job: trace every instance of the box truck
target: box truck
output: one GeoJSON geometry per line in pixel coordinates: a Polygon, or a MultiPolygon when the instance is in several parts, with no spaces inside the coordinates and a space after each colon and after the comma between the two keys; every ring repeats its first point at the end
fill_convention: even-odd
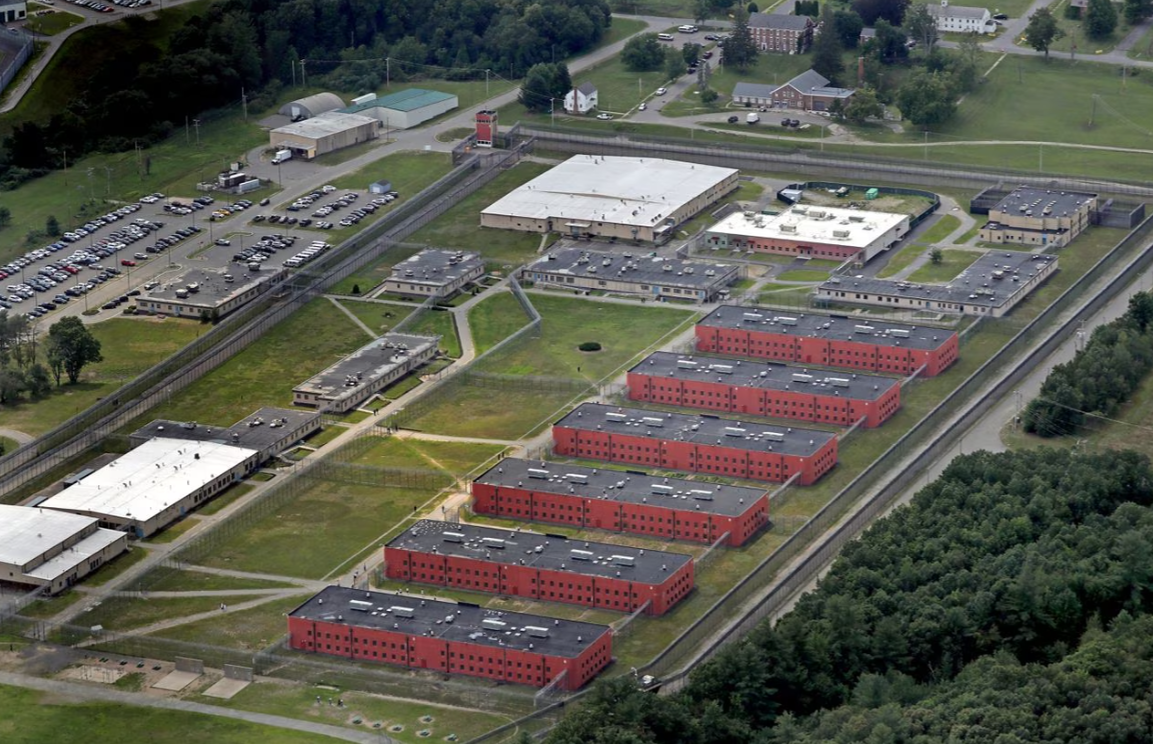
{"type": "Polygon", "coordinates": [[[289,160],[292,158],[292,151],[288,149],[283,149],[276,152],[272,160],[272,164],[279,164],[289,160]]]}

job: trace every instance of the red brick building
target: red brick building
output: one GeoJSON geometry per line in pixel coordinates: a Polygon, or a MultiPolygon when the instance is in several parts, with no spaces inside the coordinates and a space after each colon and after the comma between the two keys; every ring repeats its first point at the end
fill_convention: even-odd
{"type": "Polygon", "coordinates": [[[899,409],[900,403],[900,384],[896,378],[849,373],[833,373],[777,363],[701,356],[685,356],[657,351],[628,371],[629,399],[638,401],[768,417],[786,418],[848,427],[863,419],[866,429],[879,426],[899,409]]]}
{"type": "Polygon", "coordinates": [[[580,689],[612,661],[612,632],[609,626],[480,608],[470,604],[329,586],[288,614],[288,646],[296,650],[443,673],[482,677],[506,683],[544,687],[563,675],[562,688],[572,690],[580,689]]]}
{"type": "Polygon", "coordinates": [[[482,514],[654,536],[709,544],[728,534],[725,544],[735,547],[743,544],[769,521],[769,496],[763,489],[658,477],[639,472],[609,470],[506,458],[472,482],[473,510],[482,514]]]}
{"type": "Polygon", "coordinates": [[[383,551],[388,578],[572,604],[631,613],[649,603],[646,614],[662,615],[692,590],[694,580],[694,565],[691,555],[617,545],[570,540],[562,536],[493,528],[469,524],[421,520],[391,541],[383,551]]]}
{"type": "Polygon", "coordinates": [[[697,351],[775,360],[800,364],[855,369],[886,374],[910,375],[923,366],[922,375],[928,377],[940,374],[957,360],[959,344],[957,333],[949,329],[884,321],[855,319],[844,316],[807,313],[785,316],[766,309],[735,306],[720,306],[695,326],[697,351]]]}
{"type": "Polygon", "coordinates": [[[810,485],[834,467],[837,461],[837,439],[833,432],[746,424],[734,419],[723,419],[715,416],[668,413],[584,403],[553,426],[554,452],[563,456],[595,459],[754,480],[782,483],[797,475],[799,485],[810,485]]]}

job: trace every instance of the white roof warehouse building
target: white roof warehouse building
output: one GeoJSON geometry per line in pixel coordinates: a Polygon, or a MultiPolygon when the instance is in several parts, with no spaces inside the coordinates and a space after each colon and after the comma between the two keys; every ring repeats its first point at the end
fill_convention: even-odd
{"type": "Polygon", "coordinates": [[[0,582],[45,586],[49,593],[57,593],[71,586],[126,549],[127,537],[123,532],[100,528],[95,518],[32,507],[0,505],[0,582]]]}
{"type": "Polygon", "coordinates": [[[270,145],[277,149],[289,149],[304,159],[308,159],[377,138],[380,123],[376,119],[366,116],[335,111],[327,111],[316,116],[271,130],[270,135],[270,145]]]}
{"type": "Polygon", "coordinates": [[[177,518],[188,513],[244,476],[258,464],[260,453],[256,450],[212,442],[201,442],[157,437],[131,451],[42,503],[42,507],[97,518],[102,526],[128,531],[141,538],[152,535],[177,518]]]}
{"type": "Polygon", "coordinates": [[[447,93],[424,89],[410,89],[389,95],[364,100],[342,109],[342,113],[357,114],[374,118],[390,129],[409,129],[459,107],[458,96],[447,93]]]}
{"type": "Polygon", "coordinates": [[[481,212],[481,226],[542,233],[559,232],[573,236],[606,237],[655,241],[671,236],[675,228],[738,187],[739,170],[653,158],[576,155],[502,198],[481,212]]]}

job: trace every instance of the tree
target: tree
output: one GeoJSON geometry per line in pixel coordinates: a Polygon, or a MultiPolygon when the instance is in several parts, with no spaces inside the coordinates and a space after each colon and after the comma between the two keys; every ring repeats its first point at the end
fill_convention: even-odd
{"type": "Polygon", "coordinates": [[[903,30],[882,19],[875,24],[875,37],[870,43],[870,49],[883,64],[892,64],[908,57],[907,37],[903,30]]]}
{"type": "Polygon", "coordinates": [[[860,42],[860,37],[864,24],[860,16],[854,11],[850,9],[836,9],[833,14],[835,31],[840,37],[842,45],[847,49],[856,49],[860,42]]]}
{"type": "Polygon", "coordinates": [[[748,13],[742,8],[738,7],[733,14],[733,24],[732,31],[724,46],[723,55],[725,63],[743,72],[755,65],[758,52],[756,45],[748,25],[748,13]]]}
{"type": "Polygon", "coordinates": [[[1049,56],[1049,49],[1054,40],[1064,37],[1064,32],[1059,26],[1057,20],[1047,7],[1041,7],[1031,16],[1024,33],[1029,46],[1039,52],[1043,52],[1047,61],[1049,56]]]}
{"type": "Polygon", "coordinates": [[[709,0],[695,0],[693,6],[693,19],[699,24],[710,17],[713,11],[713,3],[709,0]]]}
{"type": "Polygon", "coordinates": [[[621,53],[621,59],[627,69],[634,72],[655,70],[661,68],[665,60],[665,48],[654,33],[646,33],[631,38],[625,45],[621,53]]]}
{"type": "Polygon", "coordinates": [[[529,110],[543,113],[552,110],[554,99],[562,101],[571,89],[572,83],[567,67],[564,63],[538,63],[530,68],[522,85],[518,100],[529,110]]]}
{"type": "Polygon", "coordinates": [[[48,370],[40,363],[32,365],[27,375],[27,387],[30,394],[34,397],[41,398],[47,395],[51,392],[52,384],[48,370]]]}
{"type": "Polygon", "coordinates": [[[747,12],[751,15],[751,14],[759,12],[759,5],[755,2],[749,2],[746,8],[747,12]]]}
{"type": "Polygon", "coordinates": [[[833,12],[831,4],[826,4],[821,13],[819,27],[819,31],[813,44],[811,65],[812,69],[830,80],[834,85],[838,85],[844,69],[842,58],[843,49],[840,36],[836,33],[833,12]]]}
{"type": "Polygon", "coordinates": [[[45,227],[45,231],[49,237],[56,237],[60,235],[61,231],[59,223],[55,215],[50,215],[46,218],[45,227]]]}
{"type": "Polygon", "coordinates": [[[1131,26],[1136,25],[1153,14],[1153,0],[1125,0],[1123,6],[1123,14],[1127,24],[1131,26]]]}
{"type": "Polygon", "coordinates": [[[930,259],[931,263],[935,265],[939,265],[943,262],[944,256],[943,251],[939,248],[934,247],[930,252],[930,259]]]}
{"type": "Polygon", "coordinates": [[[842,114],[846,120],[858,124],[863,123],[870,118],[881,118],[884,113],[884,107],[878,98],[876,90],[870,86],[866,85],[859,88],[842,108],[842,114]]]}
{"type": "Polygon", "coordinates": [[[910,0],[853,0],[852,5],[853,10],[857,12],[867,26],[875,26],[878,20],[885,20],[895,26],[901,26],[904,16],[910,0]]]}
{"type": "Polygon", "coordinates": [[[684,43],[681,51],[684,63],[688,65],[696,65],[700,60],[700,56],[702,51],[702,47],[699,43],[684,43]]]}
{"type": "Polygon", "coordinates": [[[10,403],[16,399],[26,390],[27,386],[24,373],[20,369],[8,366],[0,368],[0,404],[10,403]]]}
{"type": "Polygon", "coordinates": [[[914,3],[906,10],[902,26],[910,37],[918,42],[926,54],[931,53],[939,38],[936,20],[929,12],[927,3],[914,3]]]}
{"type": "Polygon", "coordinates": [[[84,367],[89,364],[103,361],[100,341],[96,339],[78,317],[70,316],[61,319],[52,325],[48,334],[49,353],[58,355],[61,365],[71,384],[76,384],[84,367]]]}
{"type": "Polygon", "coordinates": [[[1083,23],[1083,27],[1088,38],[1097,40],[1109,37],[1117,27],[1118,21],[1118,14],[1116,8],[1111,0],[1088,0],[1083,23]]]}
{"type": "Polygon", "coordinates": [[[976,86],[979,78],[978,60],[981,52],[981,48],[975,33],[966,33],[957,44],[957,54],[952,60],[950,66],[954,79],[959,89],[966,91],[971,90],[976,86]]]}
{"type": "Polygon", "coordinates": [[[955,112],[956,104],[950,80],[945,73],[921,71],[910,76],[897,92],[897,103],[904,117],[916,125],[925,129],[948,120],[955,112]]]}
{"type": "Polygon", "coordinates": [[[664,49],[664,76],[670,80],[674,80],[680,77],[685,69],[685,65],[682,54],[674,48],[669,47],[664,49]]]}
{"type": "Polygon", "coordinates": [[[9,208],[5,206],[0,206],[0,228],[9,226],[11,222],[11,212],[9,208]]]}

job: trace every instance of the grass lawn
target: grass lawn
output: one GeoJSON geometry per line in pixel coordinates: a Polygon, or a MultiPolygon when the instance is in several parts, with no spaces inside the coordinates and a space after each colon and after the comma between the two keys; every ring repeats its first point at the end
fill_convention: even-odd
{"type": "Polygon", "coordinates": [[[821,282],[826,281],[829,277],[829,273],[824,271],[801,269],[796,269],[792,270],[786,270],[775,278],[783,282],[821,282]]]}
{"type": "Polygon", "coordinates": [[[384,304],[352,299],[342,299],[338,301],[341,306],[347,309],[378,336],[390,331],[398,323],[409,315],[415,310],[416,306],[407,307],[403,306],[384,304]]]}
{"type": "Polygon", "coordinates": [[[389,181],[402,199],[412,196],[451,171],[451,154],[442,152],[402,151],[393,153],[359,169],[335,179],[330,183],[340,190],[367,190],[369,184],[379,181],[389,181]]]}
{"type": "Polygon", "coordinates": [[[233,485],[213,498],[209,502],[198,509],[197,513],[201,515],[211,515],[215,514],[234,502],[242,496],[252,491],[256,486],[251,483],[239,483],[233,485]]]}
{"type": "Polygon", "coordinates": [[[415,243],[423,243],[437,247],[475,251],[479,252],[490,270],[511,268],[521,264],[535,255],[541,241],[541,234],[479,227],[479,212],[509,192],[548,170],[550,166],[529,162],[521,162],[498,176],[493,180],[455,205],[444,214],[412,235],[408,241],[415,243]]]}
{"type": "MultiPolygon", "coordinates": [[[[391,275],[392,267],[401,261],[420,251],[424,247],[414,244],[407,244],[400,246],[394,246],[388,250],[378,263],[366,266],[336,284],[329,290],[329,294],[346,295],[355,297],[367,294],[391,275]]],[[[383,295],[376,298],[384,300],[397,299],[390,295],[383,295]]]]}
{"type": "MultiPolygon", "coordinates": [[[[483,354],[498,343],[526,325],[529,319],[511,292],[502,292],[491,296],[471,308],[468,313],[468,321],[472,334],[477,355],[483,354]]],[[[530,300],[536,305],[536,295],[530,300]]]]}
{"type": "Polygon", "coordinates": [[[947,214],[943,214],[931,226],[916,238],[918,243],[932,244],[940,242],[961,226],[961,222],[959,218],[953,215],[947,214]]]}
{"type": "Polygon", "coordinates": [[[100,342],[104,361],[86,367],[76,385],[65,384],[43,399],[0,406],[0,426],[15,429],[33,435],[40,435],[92,405],[100,398],[115,390],[147,369],[167,358],[196,338],[207,327],[193,321],[169,318],[164,320],[114,318],[88,327],[100,342]]]}
{"type": "Polygon", "coordinates": [[[1127,57],[1138,60],[1145,60],[1153,58],[1153,26],[1127,51],[1127,57]]]}
{"type": "Polygon", "coordinates": [[[29,618],[48,618],[71,606],[85,596],[74,589],[68,589],[58,595],[49,598],[35,600],[19,612],[21,616],[29,618]]]}
{"type": "Polygon", "coordinates": [[[320,297],[310,302],[246,349],[157,408],[147,414],[148,419],[167,418],[178,420],[193,420],[214,425],[228,425],[259,406],[291,406],[293,387],[310,375],[318,372],[367,342],[366,334],[326,298],[320,297]]]}
{"type": "Polygon", "coordinates": [[[437,335],[441,337],[439,348],[448,356],[454,359],[461,358],[462,350],[452,313],[445,311],[429,311],[405,330],[416,334],[437,335]]]}
{"type": "Polygon", "coordinates": [[[242,595],[223,598],[218,597],[142,598],[119,596],[105,598],[100,605],[80,614],[76,622],[86,627],[100,625],[109,630],[122,630],[135,629],[157,622],[210,611],[217,610],[222,601],[229,604],[236,604],[256,598],[260,595],[242,595]]]}
{"type": "Polygon", "coordinates": [[[461,442],[423,440],[408,438],[387,437],[378,439],[371,447],[357,455],[351,462],[378,467],[426,469],[442,470],[450,478],[459,479],[504,449],[497,445],[461,442]]]}
{"type": "Polygon", "coordinates": [[[147,543],[158,543],[162,544],[169,543],[181,536],[197,525],[201,521],[196,517],[190,516],[170,525],[147,539],[147,543]]]}
{"type": "Polygon", "coordinates": [[[285,614],[304,602],[310,594],[303,593],[289,597],[273,600],[259,606],[243,610],[222,612],[219,615],[159,631],[151,635],[162,638],[251,651],[256,651],[270,645],[286,633],[285,614]]]}
{"type": "Polygon", "coordinates": [[[42,35],[49,36],[57,34],[83,22],[84,18],[76,14],[35,3],[29,3],[27,10],[27,21],[25,25],[27,30],[42,35]],[[44,16],[36,14],[41,12],[45,12],[44,16]]]}
{"type": "Polygon", "coordinates": [[[6,437],[0,437],[0,454],[6,454],[14,451],[19,448],[20,443],[13,439],[6,437]]]}
{"type": "Polygon", "coordinates": [[[96,703],[64,703],[59,696],[8,686],[0,686],[0,731],[8,744],[34,744],[51,741],[83,741],[89,744],[122,744],[126,731],[147,732],[148,741],[157,744],[330,744],[330,737],[265,726],[229,718],[156,708],[130,706],[103,701],[96,703]]]}
{"type": "Polygon", "coordinates": [[[918,243],[911,243],[904,246],[897,252],[889,257],[888,262],[877,273],[877,278],[885,278],[893,276],[908,266],[925,251],[929,250],[928,246],[918,243]]]}
{"type": "Polygon", "coordinates": [[[982,226],[981,222],[979,221],[974,226],[960,236],[954,243],[958,245],[962,245],[970,243],[978,234],[982,226]]]}
{"type": "Polygon", "coordinates": [[[945,283],[953,279],[961,272],[977,260],[981,254],[975,251],[957,250],[943,250],[941,263],[929,262],[912,273],[909,277],[909,281],[931,283],[945,283]]]}
{"type": "Polygon", "coordinates": [[[158,577],[154,580],[143,582],[148,592],[173,591],[185,591],[190,592],[228,590],[259,589],[292,588],[294,585],[284,582],[244,577],[224,576],[192,570],[163,569],[155,572],[158,577]]]}
{"type": "Polygon", "coordinates": [[[84,583],[90,586],[100,586],[119,576],[133,566],[146,558],[148,553],[145,549],[129,547],[127,551],[98,569],[95,573],[85,578],[84,583]]]}

